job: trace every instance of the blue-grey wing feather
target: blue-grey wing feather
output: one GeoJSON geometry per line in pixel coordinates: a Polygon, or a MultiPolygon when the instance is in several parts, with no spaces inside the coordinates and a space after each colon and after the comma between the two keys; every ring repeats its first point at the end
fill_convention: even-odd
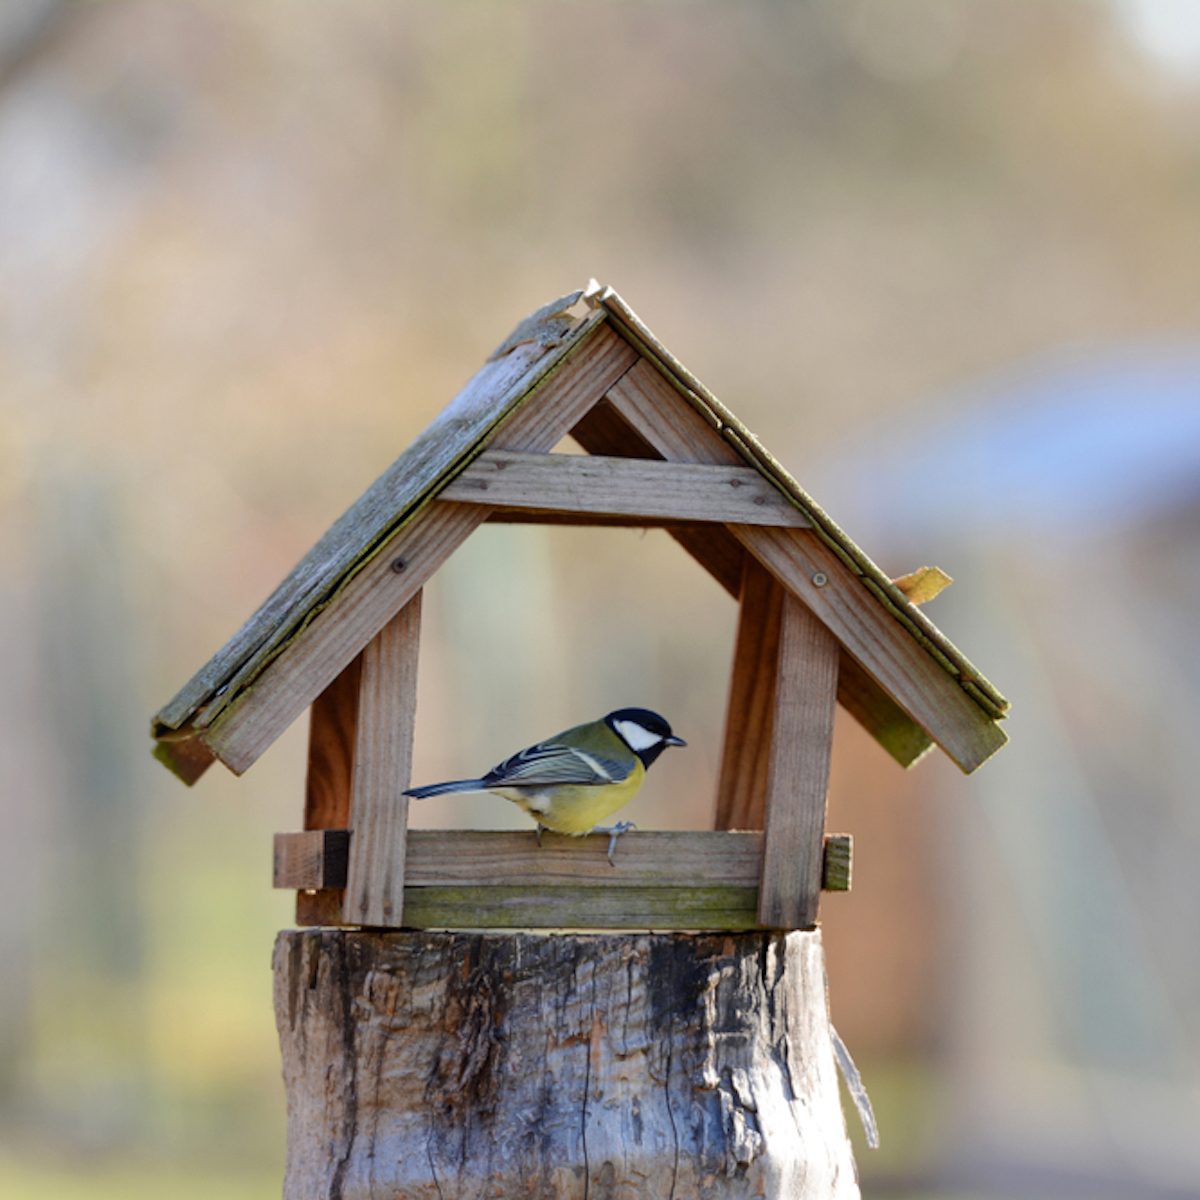
{"type": "Polygon", "coordinates": [[[571,747],[552,742],[543,742],[521,751],[493,768],[484,778],[484,786],[522,786],[535,787],[559,784],[598,785],[621,781],[629,775],[631,766],[597,753],[579,751],[571,747]]]}

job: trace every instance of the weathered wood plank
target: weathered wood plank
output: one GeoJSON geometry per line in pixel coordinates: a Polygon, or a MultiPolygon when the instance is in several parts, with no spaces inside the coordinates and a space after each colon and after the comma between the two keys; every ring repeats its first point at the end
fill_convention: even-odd
{"type": "MultiPolygon", "coordinates": [[[[801,598],[883,690],[967,772],[976,768],[1008,740],[1004,733],[928,653],[877,601],[857,575],[813,532],[731,524],[730,531],[787,588],[801,598]]],[[[643,360],[610,389],[607,399],[661,456],[678,461],[729,461],[740,456],[678,393],[653,366],[643,360]]]]}
{"type": "Polygon", "coordinates": [[[421,620],[421,595],[419,591],[364,649],[354,759],[351,812],[352,839],[343,912],[347,921],[368,926],[400,926],[403,921],[408,799],[403,793],[410,784],[421,620]]]}
{"type": "Polygon", "coordinates": [[[389,541],[385,551],[364,567],[333,604],[323,611],[262,674],[253,686],[202,735],[224,764],[237,774],[245,772],[398,611],[413,598],[442,564],[482,522],[487,510],[459,506],[432,504],[389,541]]]}
{"type": "Polygon", "coordinates": [[[671,531],[682,529],[705,531],[720,528],[696,522],[691,523],[650,517],[622,516],[581,512],[568,512],[532,509],[510,509],[492,509],[488,518],[488,524],[631,528],[638,529],[659,528],[671,531]]]}
{"type": "Polygon", "coordinates": [[[287,1097],[288,1143],[284,1200],[403,1198],[410,1200],[634,1200],[858,1200],[859,1190],[839,1098],[820,934],[571,934],[288,931],[278,937],[274,958],[274,997],[287,1097]]]}
{"type": "Polygon", "coordinates": [[[1009,709],[1009,702],[920,610],[907,602],[903,593],[838,526],[827,516],[753,434],[704,384],[683,365],[612,288],[589,288],[584,297],[590,305],[603,307],[619,331],[661,372],[680,396],[750,463],[757,466],[803,509],[838,557],[852,566],[887,611],[919,640],[920,644],[956,678],[965,692],[993,719],[1002,719],[1009,709]]]}
{"type": "Polygon", "coordinates": [[[307,890],[330,890],[344,887],[348,869],[348,852],[351,838],[349,829],[317,829],[299,833],[275,834],[273,846],[273,875],[274,887],[307,890]]]}
{"type": "Polygon", "coordinates": [[[775,682],[778,666],[781,605],[784,593],[780,583],[749,556],[744,565],[737,631],[718,784],[715,824],[718,829],[760,829],[764,828],[768,766],[773,727],[775,682]]]}
{"type": "Polygon", "coordinates": [[[1008,742],[1004,730],[975,704],[949,673],[942,669],[878,604],[862,602],[862,586],[834,553],[810,531],[797,531],[779,536],[772,530],[746,526],[730,528],[748,550],[800,598],[902,709],[914,719],[964,772],[972,772],[1008,742]]]}
{"type": "Polygon", "coordinates": [[[575,292],[557,299],[522,322],[417,440],[373,484],[324,535],[263,604],[155,717],[153,724],[157,737],[180,727],[205,707],[205,715],[194,723],[206,727],[292,635],[296,628],[342,584],[364,556],[389,535],[389,531],[430,492],[523,398],[595,331],[605,316],[597,312],[581,322],[566,314],[583,293],[575,292]]]}
{"type": "MultiPolygon", "coordinates": [[[[648,886],[687,887],[702,879],[706,885],[757,887],[761,875],[763,836],[762,831],[635,831],[622,836],[613,866],[606,859],[606,837],[574,838],[545,833],[539,848],[531,831],[408,830],[404,881],[407,887],[514,886],[560,887],[599,886],[617,889],[648,886]]],[[[344,887],[346,880],[345,856],[340,876],[330,863],[316,861],[312,832],[275,834],[278,865],[282,854],[289,865],[286,879],[277,874],[274,886],[284,888],[344,887]]],[[[826,835],[822,876],[826,890],[848,890],[850,835],[826,835]]],[[[349,841],[350,830],[344,831],[332,831],[349,841]]]]}
{"type": "Polygon", "coordinates": [[[756,885],[762,857],[762,834],[753,832],[724,835],[710,831],[634,831],[621,836],[612,865],[607,861],[607,836],[571,837],[544,832],[540,847],[532,831],[421,831],[411,831],[408,883],[413,886],[489,884],[537,884],[584,885],[594,882],[613,887],[689,883],[756,885]]]}
{"type": "Polygon", "coordinates": [[[806,607],[791,594],[782,595],[776,675],[772,708],[772,737],[768,749],[763,870],[758,897],[758,921],[767,927],[802,928],[815,924],[820,898],[827,788],[836,707],[838,651],[836,640],[806,607]]]}
{"type": "MultiPolygon", "coordinates": [[[[431,504],[384,544],[381,549],[260,675],[253,686],[204,733],[205,740],[227,766],[237,774],[246,770],[402,606],[408,602],[452,552],[489,515],[486,506],[431,504]]],[[[497,448],[546,451],[552,448],[580,417],[637,359],[634,350],[603,326],[495,432],[491,444],[497,448]]]]}
{"type": "Polygon", "coordinates": [[[754,468],[743,466],[719,466],[588,455],[536,454],[491,450],[484,452],[440,493],[441,500],[514,508],[727,523],[758,524],[795,528],[809,528],[809,521],[754,468]]]}
{"type": "Polygon", "coordinates": [[[728,885],[646,886],[612,889],[600,886],[570,888],[550,885],[519,886],[493,885],[445,887],[433,886],[406,888],[404,900],[407,926],[418,929],[509,928],[666,929],[675,930],[743,930],[757,927],[756,906],[757,888],[728,885]]]}
{"type": "MultiPolygon", "coordinates": [[[[884,689],[850,656],[843,651],[839,673],[839,702],[904,768],[913,765],[934,743],[927,733],[893,701],[884,689]]],[[[662,456],[607,399],[590,410],[572,432],[579,444],[591,453],[635,457],[662,456]]],[[[736,599],[740,594],[744,551],[740,542],[725,528],[695,529],[669,529],[670,535],[736,599]]],[[[731,464],[745,462],[732,446],[711,436],[711,426],[690,408],[676,418],[677,434],[687,440],[675,449],[690,461],[731,464]]]]}

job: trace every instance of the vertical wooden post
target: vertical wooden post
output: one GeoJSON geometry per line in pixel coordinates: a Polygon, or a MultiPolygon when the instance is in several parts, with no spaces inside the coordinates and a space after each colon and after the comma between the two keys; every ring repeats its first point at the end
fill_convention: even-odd
{"type": "Polygon", "coordinates": [[[716,829],[760,829],[764,828],[768,761],[772,733],[775,684],[778,666],[782,587],[756,560],[746,554],[742,568],[739,621],[736,638],[719,778],[715,824],[716,829]]]}
{"type": "MultiPolygon", "coordinates": [[[[305,799],[304,826],[305,830],[346,829],[350,824],[351,793],[362,658],[358,655],[334,680],[311,706],[305,799]]],[[[339,889],[297,892],[296,921],[302,925],[337,925],[342,923],[343,890],[339,889]]]]}
{"type": "Polygon", "coordinates": [[[417,593],[365,648],[359,695],[350,820],[352,832],[346,892],[343,913],[346,922],[371,926],[399,926],[402,922],[408,800],[402,793],[410,783],[420,629],[421,591],[417,593]]]}
{"type": "Polygon", "coordinates": [[[759,888],[758,919],[764,925],[782,928],[805,928],[815,924],[820,898],[827,786],[838,681],[838,643],[826,628],[795,596],[785,592],[781,602],[778,659],[773,708],[773,721],[767,773],[763,871],[759,888]]]}

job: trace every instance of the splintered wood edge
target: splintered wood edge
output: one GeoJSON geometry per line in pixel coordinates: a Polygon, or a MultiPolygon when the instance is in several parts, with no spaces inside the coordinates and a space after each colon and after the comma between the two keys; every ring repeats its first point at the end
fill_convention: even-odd
{"type": "MultiPolygon", "coordinates": [[[[593,895],[604,888],[624,892],[650,887],[676,891],[696,890],[698,878],[706,888],[750,888],[757,893],[763,849],[762,831],[630,832],[619,840],[612,866],[607,862],[605,837],[573,838],[547,833],[540,849],[531,833],[516,831],[412,830],[408,832],[404,924],[410,925],[407,907],[411,894],[431,887],[475,895],[482,910],[489,906],[488,895],[500,888],[524,888],[548,899],[561,890],[581,890],[593,895]]],[[[345,888],[351,830],[316,830],[275,834],[275,887],[310,891],[345,888]]],[[[846,834],[829,834],[824,840],[822,889],[829,891],[849,891],[852,838],[846,834]]]]}

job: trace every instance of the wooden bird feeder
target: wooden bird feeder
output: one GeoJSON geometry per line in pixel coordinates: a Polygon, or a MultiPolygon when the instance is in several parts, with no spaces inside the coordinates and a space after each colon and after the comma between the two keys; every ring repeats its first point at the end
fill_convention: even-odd
{"type": "Polygon", "coordinates": [[[815,926],[821,890],[849,887],[850,839],[825,835],[826,791],[834,717],[839,703],[905,768],[936,744],[967,773],[1001,748],[1007,702],[912,602],[936,586],[934,572],[895,582],[884,575],[715,396],[670,353],[613,290],[594,285],[550,303],[521,323],[428,429],[328,531],[252,617],[153,720],[157,757],[190,784],[215,760],[242,774],[306,708],[312,710],[303,832],[276,835],[274,883],[298,892],[298,924],[409,929],[805,930],[815,926]],[[548,837],[539,849],[532,832],[408,831],[407,817],[423,586],[446,560],[485,521],[661,527],[740,604],[713,832],[626,834],[610,867],[603,838],[548,837]],[[587,454],[550,453],[569,434],[587,454]]]}
{"type": "Polygon", "coordinates": [[[306,708],[312,708],[304,832],[277,835],[274,884],[299,890],[298,923],[397,927],[804,928],[815,923],[820,890],[849,887],[849,840],[825,835],[826,784],[837,702],[906,767],[936,742],[964,771],[972,771],[1004,744],[1005,699],[826,515],[742,424],[662,345],[613,290],[596,288],[562,297],[521,323],[438,419],[337,522],[240,630],[153,720],[157,756],[189,784],[216,758],[241,775],[306,708]],[[718,833],[634,833],[623,838],[615,869],[603,855],[603,839],[548,838],[540,850],[531,833],[408,831],[404,790],[410,783],[422,586],[471,533],[487,520],[662,527],[741,603],[715,818],[718,833]],[[568,433],[589,453],[585,457],[548,452],[568,433]]]}

